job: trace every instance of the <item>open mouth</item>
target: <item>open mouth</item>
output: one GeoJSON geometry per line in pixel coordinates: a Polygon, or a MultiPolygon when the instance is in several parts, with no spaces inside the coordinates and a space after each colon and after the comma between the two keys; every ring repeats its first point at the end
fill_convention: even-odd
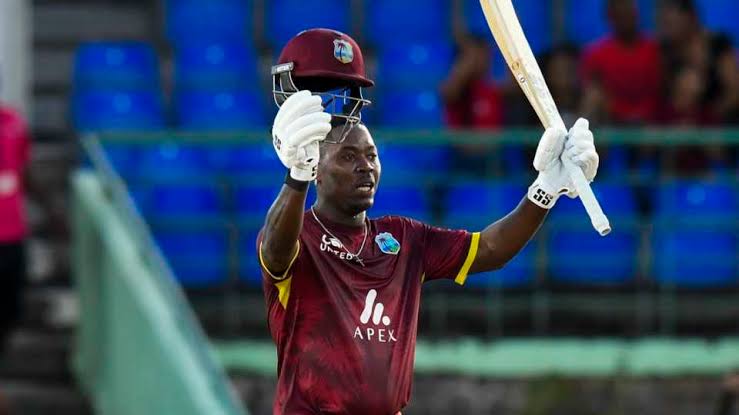
{"type": "Polygon", "coordinates": [[[369,181],[365,181],[361,182],[356,185],[356,189],[362,192],[370,192],[374,189],[375,185],[373,182],[369,181]]]}

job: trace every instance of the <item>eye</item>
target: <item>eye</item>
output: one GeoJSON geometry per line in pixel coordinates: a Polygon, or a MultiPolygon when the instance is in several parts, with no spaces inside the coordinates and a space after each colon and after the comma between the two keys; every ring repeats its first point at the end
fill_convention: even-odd
{"type": "Polygon", "coordinates": [[[373,153],[372,153],[367,156],[367,158],[371,161],[375,161],[377,159],[377,155],[373,153]]]}
{"type": "Polygon", "coordinates": [[[355,157],[354,153],[344,153],[342,157],[344,160],[348,161],[352,161],[356,158],[355,157]]]}

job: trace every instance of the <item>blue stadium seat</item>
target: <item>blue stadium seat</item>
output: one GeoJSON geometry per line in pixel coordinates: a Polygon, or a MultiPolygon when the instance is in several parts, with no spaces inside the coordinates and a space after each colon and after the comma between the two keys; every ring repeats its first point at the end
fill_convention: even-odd
{"type": "Polygon", "coordinates": [[[249,88],[259,83],[259,77],[257,73],[257,60],[254,49],[241,42],[201,42],[181,45],[176,49],[175,61],[176,73],[176,90],[203,89],[240,89],[249,88]]]}
{"type": "Polygon", "coordinates": [[[349,33],[351,20],[349,6],[350,2],[343,0],[313,0],[309,2],[301,0],[269,0],[268,5],[268,29],[269,39],[274,46],[280,49],[294,36],[304,30],[312,28],[321,27],[340,31],[345,33],[349,33]]]}
{"type": "MultiPolygon", "coordinates": [[[[567,0],[565,14],[565,27],[567,31],[568,40],[580,45],[582,45],[592,42],[605,35],[610,31],[607,18],[606,3],[607,0],[591,0],[586,2],[574,0],[567,0]]],[[[656,4],[655,0],[637,0],[637,5],[639,12],[640,29],[649,31],[653,30],[655,26],[655,22],[656,4]]]]}
{"type": "Polygon", "coordinates": [[[198,288],[216,285],[225,281],[228,276],[228,234],[223,230],[207,229],[203,230],[163,229],[154,229],[154,237],[180,283],[184,286],[190,288],[198,288]]]}
{"type": "Polygon", "coordinates": [[[484,37],[494,42],[491,31],[489,27],[485,16],[481,8],[479,0],[464,0],[463,5],[463,12],[466,31],[470,34],[477,37],[484,37]]]}
{"type": "Polygon", "coordinates": [[[224,212],[224,201],[220,190],[214,185],[179,184],[157,184],[149,188],[147,206],[143,207],[143,214],[154,221],[161,220],[167,221],[175,219],[212,219],[220,217],[224,212]]]}
{"type": "Polygon", "coordinates": [[[509,182],[474,181],[470,182],[457,183],[450,186],[445,196],[445,210],[446,214],[445,225],[452,227],[460,227],[475,231],[482,230],[487,225],[507,214],[519,204],[526,192],[526,187],[517,183],[509,182]]]}
{"type": "Polygon", "coordinates": [[[736,286],[739,281],[739,268],[736,254],[739,247],[737,242],[736,229],[727,231],[691,229],[670,229],[656,229],[652,240],[654,253],[654,274],[657,281],[662,284],[673,284],[679,287],[691,288],[736,286]]]}
{"type": "Polygon", "coordinates": [[[136,176],[139,164],[139,146],[134,144],[113,142],[107,142],[103,144],[106,157],[118,174],[125,179],[136,176]]]}
{"type": "Polygon", "coordinates": [[[158,59],[155,51],[149,44],[138,42],[100,42],[85,42],[77,49],[74,72],[74,86],[77,91],[102,90],[130,91],[135,90],[156,90],[159,86],[159,72],[158,59]]]}
{"type": "Polygon", "coordinates": [[[74,127],[79,131],[104,131],[108,130],[127,131],[135,131],[161,129],[165,126],[161,97],[158,92],[127,92],[89,91],[74,94],[72,105],[73,109],[73,119],[74,127]]]}
{"type": "Polygon", "coordinates": [[[628,149],[623,146],[610,146],[604,153],[604,157],[601,158],[601,163],[599,169],[600,177],[622,177],[628,173],[629,167],[629,162],[628,149]]]}
{"type": "MultiPolygon", "coordinates": [[[[513,4],[524,31],[534,53],[539,53],[545,50],[551,45],[552,33],[552,24],[551,14],[552,12],[551,1],[531,0],[513,0],[513,4]]],[[[464,0],[463,9],[465,24],[467,31],[475,36],[489,38],[494,43],[492,35],[480,5],[479,0],[464,0]]]]}
{"type": "Polygon", "coordinates": [[[443,175],[448,171],[451,154],[449,147],[442,145],[397,144],[389,143],[379,145],[378,152],[384,178],[383,180],[391,180],[396,177],[406,178],[409,176],[420,176],[443,175]]]}
{"type": "Polygon", "coordinates": [[[372,208],[368,212],[370,217],[375,218],[387,215],[394,215],[405,216],[422,221],[428,221],[431,215],[429,210],[428,195],[426,189],[419,185],[410,185],[406,186],[398,185],[381,185],[378,190],[375,196],[375,202],[372,208]]]}
{"type": "Polygon", "coordinates": [[[278,183],[250,184],[238,185],[234,192],[234,199],[235,209],[238,215],[243,216],[263,217],[267,212],[280,190],[281,185],[278,183]]]}
{"type": "MultiPolygon", "coordinates": [[[[446,216],[444,222],[445,226],[455,229],[464,229],[475,232],[480,231],[490,224],[504,216],[517,206],[525,194],[526,186],[513,182],[485,181],[470,181],[452,184],[445,195],[444,200],[446,216]]],[[[535,274],[535,265],[536,243],[532,241],[526,248],[501,270],[483,273],[472,276],[468,279],[466,285],[475,287],[488,286],[498,286],[504,288],[522,287],[529,284],[533,281],[535,274]]]]}
{"type": "Polygon", "coordinates": [[[593,230],[588,217],[579,199],[570,199],[565,196],[561,196],[550,215],[551,234],[547,246],[550,274],[555,281],[589,285],[614,285],[623,284],[633,280],[637,271],[637,259],[639,244],[639,232],[635,226],[636,218],[636,202],[632,191],[628,186],[608,184],[594,184],[593,189],[611,222],[613,230],[607,237],[601,237],[593,230]]]}
{"type": "Polygon", "coordinates": [[[739,261],[737,261],[737,228],[736,215],[738,204],[739,192],[733,184],[711,183],[703,183],[695,181],[675,181],[662,186],[657,196],[656,208],[656,222],[652,241],[654,253],[654,273],[657,281],[664,284],[673,284],[686,287],[705,287],[735,285],[739,280],[739,261]]]}
{"type": "Polygon", "coordinates": [[[536,272],[536,257],[537,243],[532,240],[522,251],[500,270],[492,271],[471,275],[468,278],[465,285],[472,287],[486,287],[490,286],[502,288],[518,288],[528,286],[532,284],[535,278],[536,272]]]}
{"type": "Polygon", "coordinates": [[[736,187],[730,183],[714,183],[695,181],[684,181],[680,180],[666,183],[660,187],[655,205],[661,219],[672,221],[680,221],[684,224],[717,220],[725,221],[736,217],[739,196],[736,187]]]}
{"type": "Polygon", "coordinates": [[[175,99],[178,117],[178,128],[190,131],[229,131],[263,127],[267,125],[267,120],[264,105],[264,97],[262,93],[253,90],[213,91],[195,91],[191,90],[178,92],[175,99]]]}
{"type": "MultiPolygon", "coordinates": [[[[285,173],[285,169],[275,152],[271,143],[267,142],[269,138],[265,138],[265,144],[247,144],[235,146],[228,145],[210,146],[203,148],[209,163],[217,173],[225,177],[254,176],[284,177],[285,173]]],[[[274,183],[278,184],[281,182],[277,181],[274,183]]]]}
{"type": "Polygon", "coordinates": [[[418,90],[414,89],[393,89],[385,90],[379,103],[379,123],[386,127],[402,129],[422,129],[439,128],[443,126],[443,104],[435,89],[418,90]]]}
{"type": "Polygon", "coordinates": [[[739,3],[734,0],[697,0],[697,5],[701,21],[710,29],[717,32],[724,32],[732,38],[734,46],[739,47],[739,25],[736,24],[736,17],[739,16],[739,3]]]}
{"type": "Polygon", "coordinates": [[[250,42],[253,37],[252,29],[253,13],[252,0],[166,0],[166,15],[167,37],[173,44],[178,45],[207,40],[226,41],[245,41],[250,42]]]}
{"type": "Polygon", "coordinates": [[[365,15],[367,20],[365,27],[365,37],[376,46],[383,46],[420,41],[431,41],[446,40],[450,38],[451,6],[449,0],[426,0],[423,4],[410,0],[373,0],[364,2],[366,7],[365,15]]]}
{"type": "Polygon", "coordinates": [[[378,81],[383,84],[383,88],[404,87],[423,87],[434,88],[444,80],[448,74],[452,65],[454,50],[449,43],[443,41],[434,43],[413,43],[393,44],[387,45],[380,50],[379,57],[379,68],[378,81]]]}
{"type": "Polygon", "coordinates": [[[170,142],[159,143],[159,144],[142,146],[139,153],[138,179],[149,181],[203,179],[214,173],[209,167],[208,162],[203,151],[197,146],[170,142]]]}
{"type": "Polygon", "coordinates": [[[261,287],[262,280],[258,257],[256,249],[256,241],[259,230],[259,226],[250,226],[240,229],[239,242],[239,269],[240,279],[248,285],[256,287],[261,287]]]}

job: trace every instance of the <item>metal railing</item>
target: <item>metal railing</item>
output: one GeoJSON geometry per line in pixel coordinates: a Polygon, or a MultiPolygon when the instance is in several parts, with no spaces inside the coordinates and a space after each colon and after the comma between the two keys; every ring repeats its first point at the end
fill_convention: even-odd
{"type": "MultiPolygon", "coordinates": [[[[669,284],[657,284],[650,278],[651,262],[651,236],[655,226],[666,226],[650,217],[641,215],[634,220],[620,220],[616,216],[614,223],[616,230],[628,230],[637,235],[639,244],[635,277],[625,288],[568,291],[553,287],[549,277],[546,241],[554,230],[583,226],[564,220],[548,222],[537,237],[537,246],[534,281],[523,289],[510,289],[491,283],[484,287],[453,291],[432,287],[424,298],[428,305],[422,318],[432,333],[449,333],[454,321],[476,311],[483,319],[476,331],[495,335],[507,333],[510,315],[526,315],[526,323],[515,323],[523,332],[544,334],[557,324],[557,311],[572,312],[586,315],[601,308],[615,310],[632,324],[627,331],[668,333],[675,332],[680,318],[678,288],[669,284]]],[[[620,146],[657,145],[662,151],[682,146],[711,145],[725,146],[735,152],[739,142],[739,130],[722,129],[698,130],[645,128],[628,130],[604,129],[596,132],[598,144],[605,146],[620,146]]],[[[240,252],[244,230],[258,228],[263,220],[263,215],[239,216],[232,211],[216,222],[196,217],[153,221],[152,225],[165,228],[205,226],[223,228],[229,235],[230,245],[225,293],[217,294],[231,297],[240,289],[255,296],[253,301],[224,301],[231,304],[262,303],[258,298],[259,287],[244,283],[240,264],[244,257],[253,257],[253,253],[240,252]]],[[[374,135],[381,152],[384,143],[411,143],[419,145],[438,145],[464,143],[475,143],[491,151],[502,145],[535,145],[540,135],[540,130],[515,129],[494,133],[487,132],[423,131],[404,132],[379,130],[374,135]]],[[[269,145],[264,132],[213,134],[197,134],[157,132],[141,134],[102,134],[102,143],[124,143],[145,147],[171,143],[202,146],[269,145]]],[[[275,194],[281,182],[279,177],[269,174],[263,175],[251,174],[245,165],[244,174],[237,177],[216,176],[186,179],[189,184],[198,179],[205,183],[217,183],[225,200],[230,200],[236,187],[255,183],[264,184],[266,179],[275,182],[275,194]]],[[[614,177],[599,178],[598,182],[613,181],[641,186],[654,185],[670,179],[670,175],[659,173],[655,175],[631,174],[614,177]]],[[[712,295],[690,294],[695,301],[724,302],[730,312],[732,301],[739,297],[730,289],[712,295]]],[[[469,181],[469,177],[452,177],[443,173],[434,175],[422,185],[430,187],[469,181]]],[[[383,185],[418,183],[417,178],[388,178],[393,172],[384,171],[383,185]]],[[[739,219],[735,217],[711,224],[739,230],[739,219]]],[[[738,185],[735,165],[722,180],[738,185]]],[[[162,182],[157,178],[137,178],[135,185],[162,182]]],[[[240,321],[231,309],[223,315],[238,325],[240,321]]],[[[446,223],[445,218],[437,215],[434,219],[439,225],[446,223]]],[[[523,187],[532,177],[518,177],[523,187]]],[[[251,308],[251,313],[262,315],[260,308],[251,308]]],[[[176,183],[178,179],[168,178],[169,184],[176,183]]],[[[669,157],[669,152],[661,151],[663,157],[669,157]]],[[[720,315],[722,306],[714,307],[720,315]]]]}

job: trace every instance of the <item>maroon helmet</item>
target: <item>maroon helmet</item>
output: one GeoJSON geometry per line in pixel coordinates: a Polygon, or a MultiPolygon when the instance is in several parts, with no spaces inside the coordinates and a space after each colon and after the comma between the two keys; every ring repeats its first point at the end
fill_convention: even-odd
{"type": "Polygon", "coordinates": [[[361,109],[371,102],[362,97],[362,88],[374,86],[374,82],[366,77],[364,58],[358,45],[350,36],[334,30],[319,28],[306,30],[293,37],[284,47],[276,65],[272,67],[274,99],[278,107],[292,94],[301,90],[308,90],[322,97],[324,108],[336,118],[345,120],[345,129],[341,137],[342,141],[352,126],[361,121],[361,109]]]}

